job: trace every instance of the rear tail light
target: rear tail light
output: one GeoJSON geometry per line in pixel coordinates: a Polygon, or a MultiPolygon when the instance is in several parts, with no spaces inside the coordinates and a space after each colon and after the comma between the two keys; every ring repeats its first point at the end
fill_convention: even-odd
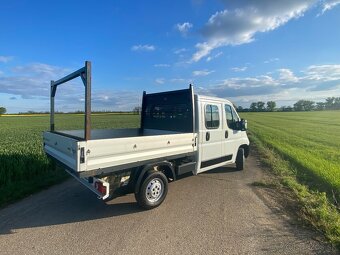
{"type": "Polygon", "coordinates": [[[107,187],[103,185],[103,183],[99,181],[95,182],[95,186],[94,184],[96,190],[97,190],[102,194],[106,194],[107,190],[107,187]]]}

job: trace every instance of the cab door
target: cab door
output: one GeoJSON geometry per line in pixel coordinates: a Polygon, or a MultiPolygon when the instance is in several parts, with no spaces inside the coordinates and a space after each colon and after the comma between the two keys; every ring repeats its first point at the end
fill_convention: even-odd
{"type": "Polygon", "coordinates": [[[223,104],[221,103],[202,102],[201,107],[201,111],[200,134],[200,164],[198,172],[202,172],[213,168],[217,164],[221,163],[222,151],[222,143],[223,131],[222,114],[223,104]]]}
{"type": "Polygon", "coordinates": [[[233,107],[229,104],[225,103],[223,109],[224,107],[224,119],[223,124],[224,136],[222,144],[222,154],[224,158],[225,156],[226,161],[234,161],[236,157],[236,154],[238,150],[239,141],[241,133],[241,131],[236,129],[236,122],[240,120],[236,112],[233,107]]]}

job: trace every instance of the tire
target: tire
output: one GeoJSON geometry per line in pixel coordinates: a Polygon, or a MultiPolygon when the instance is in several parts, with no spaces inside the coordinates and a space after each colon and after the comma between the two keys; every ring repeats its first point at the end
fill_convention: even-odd
{"type": "Polygon", "coordinates": [[[244,169],[245,159],[244,150],[243,148],[239,148],[236,158],[236,169],[240,171],[244,169]]]}
{"type": "Polygon", "coordinates": [[[158,207],[165,199],[167,194],[168,188],[168,183],[167,178],[162,172],[156,171],[158,172],[148,172],[146,177],[142,183],[138,193],[136,194],[135,192],[135,197],[139,206],[143,208],[148,210],[151,209],[158,207]]]}

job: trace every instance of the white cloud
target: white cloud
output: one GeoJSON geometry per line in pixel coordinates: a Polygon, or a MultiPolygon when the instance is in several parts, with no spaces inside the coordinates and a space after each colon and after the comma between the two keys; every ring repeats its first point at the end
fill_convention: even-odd
{"type": "Polygon", "coordinates": [[[154,51],[156,49],[154,45],[150,45],[146,44],[147,45],[135,45],[131,47],[131,50],[134,51],[154,51]]]}
{"type": "Polygon", "coordinates": [[[310,80],[321,81],[333,81],[340,80],[340,65],[312,65],[307,68],[304,72],[306,74],[305,78],[310,80]]]}
{"type": "Polygon", "coordinates": [[[274,63],[272,62],[277,62],[281,59],[277,58],[271,58],[269,59],[264,61],[265,64],[274,63]]]}
{"type": "MultiPolygon", "coordinates": [[[[26,65],[14,67],[11,73],[0,77],[0,94],[8,94],[12,98],[17,98],[15,105],[7,107],[16,112],[30,110],[41,111],[49,111],[50,80],[56,80],[74,71],[74,67],[73,69],[49,65],[44,63],[35,63],[26,65]],[[35,101],[26,101],[31,103],[26,106],[19,106],[24,104],[21,100],[26,100],[30,99],[35,101]]],[[[130,110],[135,106],[140,105],[140,100],[141,92],[135,91],[124,91],[102,90],[97,90],[93,87],[92,94],[92,108],[95,110],[130,110]]],[[[84,87],[79,77],[78,78],[69,82],[63,86],[58,87],[56,99],[56,110],[65,111],[71,111],[83,109],[84,103],[84,87]]]]}
{"type": "Polygon", "coordinates": [[[291,82],[295,83],[299,81],[299,78],[296,77],[291,70],[287,69],[280,69],[278,70],[279,74],[279,78],[281,82],[291,82]]]}
{"type": "Polygon", "coordinates": [[[327,1],[323,1],[322,4],[323,9],[322,10],[322,14],[327,11],[328,11],[332,9],[336,6],[340,4],[340,0],[325,0],[327,1]]]}
{"type": "Polygon", "coordinates": [[[105,90],[94,90],[92,97],[92,109],[95,110],[123,110],[121,111],[132,110],[136,106],[141,106],[141,92],[135,91],[127,91],[105,90]]]}
{"type": "Polygon", "coordinates": [[[160,85],[165,83],[165,79],[163,78],[157,78],[155,81],[155,83],[160,84],[160,85]]]}
{"type": "Polygon", "coordinates": [[[176,49],[174,50],[174,54],[178,54],[176,55],[183,53],[187,51],[187,49],[185,48],[179,48],[181,49],[176,49]]]}
{"type": "Polygon", "coordinates": [[[176,29],[180,32],[182,36],[186,36],[191,28],[193,27],[193,24],[189,23],[190,22],[185,22],[181,24],[180,23],[176,24],[176,29]]]}
{"type": "Polygon", "coordinates": [[[178,83],[187,84],[192,83],[192,80],[191,79],[177,78],[174,78],[170,79],[170,82],[174,83],[178,83]]]}
{"type": "Polygon", "coordinates": [[[154,67],[170,67],[170,65],[168,64],[155,64],[154,67]]]}
{"type": "Polygon", "coordinates": [[[12,75],[2,76],[0,78],[0,93],[5,93],[15,95],[19,95],[24,98],[37,97],[48,97],[50,89],[50,80],[55,80],[67,74],[71,70],[64,68],[41,63],[34,63],[27,65],[14,67],[12,71],[12,75]]]}
{"type": "Polygon", "coordinates": [[[249,68],[246,66],[242,67],[232,67],[231,70],[235,72],[243,72],[247,70],[249,68]]]}
{"type": "Polygon", "coordinates": [[[203,70],[197,70],[192,72],[193,76],[206,76],[214,72],[214,70],[208,71],[210,70],[205,69],[203,70]]]}
{"type": "Polygon", "coordinates": [[[0,63],[6,63],[12,60],[13,60],[13,56],[0,56],[0,63]]]}
{"type": "Polygon", "coordinates": [[[255,38],[253,37],[258,33],[272,31],[288,22],[290,20],[301,16],[318,0],[289,0],[283,1],[261,0],[240,0],[236,2],[232,2],[224,0],[227,9],[217,12],[211,16],[201,32],[207,41],[196,44],[197,51],[193,55],[191,61],[196,62],[208,55],[216,48],[229,45],[238,45],[252,42],[255,38]]]}
{"type": "Polygon", "coordinates": [[[216,54],[212,56],[208,56],[206,60],[207,62],[211,62],[210,61],[219,57],[224,54],[222,53],[224,52],[220,52],[216,53],[216,54]]]}
{"type": "Polygon", "coordinates": [[[199,93],[221,97],[226,97],[238,102],[244,102],[264,100],[265,101],[271,100],[286,101],[292,102],[300,99],[321,100],[334,95],[340,94],[340,65],[335,64],[331,65],[312,65],[299,72],[302,75],[297,75],[291,70],[287,68],[279,69],[269,75],[263,75],[252,77],[240,77],[228,78],[203,89],[199,89],[199,93]]]}
{"type": "Polygon", "coordinates": [[[69,69],[56,66],[54,66],[42,63],[32,63],[27,65],[21,66],[17,66],[12,69],[13,72],[25,76],[37,76],[45,78],[54,78],[62,76],[69,71],[72,71],[69,69]]]}
{"type": "Polygon", "coordinates": [[[197,50],[193,55],[191,61],[192,62],[196,62],[203,58],[204,57],[209,55],[212,50],[218,47],[223,46],[221,44],[216,41],[212,41],[210,42],[198,43],[194,46],[198,49],[197,50]]]}

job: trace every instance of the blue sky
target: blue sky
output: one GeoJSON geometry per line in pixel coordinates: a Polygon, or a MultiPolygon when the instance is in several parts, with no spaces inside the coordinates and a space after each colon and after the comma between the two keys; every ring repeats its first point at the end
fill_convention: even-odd
{"type": "MultiPolygon", "coordinates": [[[[338,27],[340,23],[340,0],[290,0],[282,1],[260,0],[244,0],[132,1],[30,1],[1,0],[0,7],[0,104],[12,112],[49,110],[49,82],[83,66],[85,60],[92,60],[93,74],[93,109],[128,110],[139,105],[142,91],[153,92],[185,88],[192,82],[197,93],[227,98],[239,105],[247,107],[253,101],[275,100],[279,106],[292,104],[299,99],[321,101],[330,96],[340,96],[340,35],[338,27]]],[[[65,111],[82,109],[83,97],[83,88],[79,79],[58,88],[56,108],[65,111]]]]}

